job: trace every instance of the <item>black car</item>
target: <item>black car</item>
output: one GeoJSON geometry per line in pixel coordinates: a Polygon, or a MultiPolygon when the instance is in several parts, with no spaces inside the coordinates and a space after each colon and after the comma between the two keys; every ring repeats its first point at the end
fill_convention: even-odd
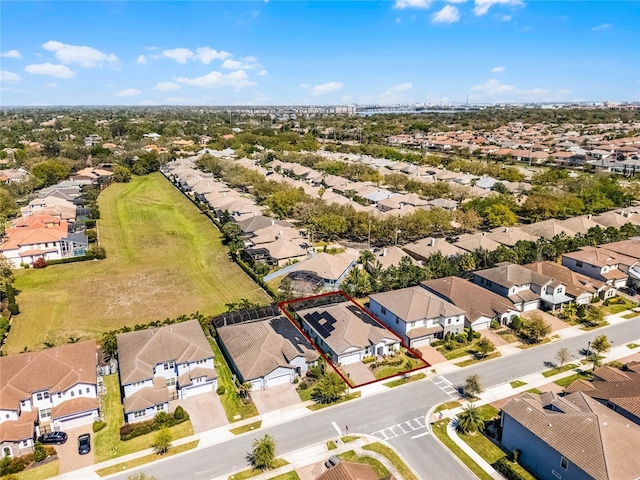
{"type": "Polygon", "coordinates": [[[57,431],[46,433],[38,437],[37,441],[43,444],[58,444],[56,445],[64,444],[67,440],[68,436],[65,432],[57,431]]]}
{"type": "Polygon", "coordinates": [[[90,434],[83,434],[78,437],[78,453],[81,455],[88,454],[91,450],[90,434]]]}

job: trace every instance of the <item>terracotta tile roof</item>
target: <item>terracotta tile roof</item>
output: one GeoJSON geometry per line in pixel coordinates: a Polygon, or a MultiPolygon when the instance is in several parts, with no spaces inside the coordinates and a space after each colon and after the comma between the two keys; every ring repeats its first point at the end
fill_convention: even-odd
{"type": "Polygon", "coordinates": [[[233,360],[240,374],[245,381],[249,381],[263,377],[279,367],[293,368],[290,363],[295,357],[302,356],[308,363],[319,358],[319,354],[307,340],[289,320],[283,317],[277,317],[271,319],[254,322],[249,322],[219,327],[217,331],[219,337],[225,348],[233,360]]]}
{"type": "Polygon", "coordinates": [[[118,354],[121,381],[122,385],[153,378],[153,369],[157,364],[174,360],[177,364],[210,358],[214,356],[210,345],[197,319],[157,328],[128,332],[117,336],[118,354]]]}
{"type": "Polygon", "coordinates": [[[637,262],[637,259],[613,252],[606,247],[600,247],[586,246],[581,248],[577,251],[563,254],[563,257],[571,258],[580,261],[594,265],[599,267],[610,266],[621,264],[626,265],[632,265],[637,262]]]}
{"type": "Polygon", "coordinates": [[[369,465],[342,461],[336,465],[330,468],[317,477],[316,480],[378,480],[378,477],[374,469],[369,465]]]}
{"type": "Polygon", "coordinates": [[[24,439],[33,438],[35,433],[34,423],[37,416],[37,410],[23,412],[17,420],[6,420],[0,424],[0,443],[6,441],[13,442],[17,442],[24,439]]]}
{"type": "Polygon", "coordinates": [[[86,341],[37,352],[29,352],[16,355],[0,357],[0,408],[4,409],[15,410],[20,400],[30,398],[33,392],[48,390],[50,394],[64,391],[79,383],[97,384],[96,365],[97,346],[94,341],[86,341]]]}

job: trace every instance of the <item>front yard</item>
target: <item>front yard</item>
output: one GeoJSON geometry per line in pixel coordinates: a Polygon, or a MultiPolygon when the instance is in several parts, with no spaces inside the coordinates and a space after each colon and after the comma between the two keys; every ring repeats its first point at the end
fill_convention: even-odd
{"type": "MultiPolygon", "coordinates": [[[[106,426],[96,434],[94,440],[95,462],[98,463],[149,448],[154,440],[155,432],[133,438],[127,441],[120,440],[120,428],[124,422],[124,414],[121,402],[119,381],[117,373],[103,377],[103,382],[107,392],[102,399],[102,412],[106,426]]],[[[186,421],[170,428],[173,440],[193,435],[193,429],[190,421],[186,421]]]]}
{"type": "Polygon", "coordinates": [[[606,315],[611,315],[623,312],[627,310],[630,310],[638,306],[638,304],[634,302],[623,297],[615,297],[604,302],[608,305],[602,307],[606,317],[606,315]]]}
{"type": "Polygon", "coordinates": [[[408,355],[406,349],[402,348],[401,350],[393,355],[389,355],[384,358],[369,364],[370,367],[376,379],[383,379],[415,369],[426,366],[424,361],[408,355]]]}

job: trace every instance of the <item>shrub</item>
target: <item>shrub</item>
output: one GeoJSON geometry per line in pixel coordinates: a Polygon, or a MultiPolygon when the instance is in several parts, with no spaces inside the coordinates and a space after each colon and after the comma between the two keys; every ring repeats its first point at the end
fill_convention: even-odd
{"type": "Polygon", "coordinates": [[[217,394],[221,396],[225,394],[226,390],[224,386],[220,385],[219,387],[218,385],[217,391],[216,389],[217,394]]]}
{"type": "MultiPolygon", "coordinates": [[[[159,411],[155,416],[153,422],[154,426],[157,425],[165,426],[169,421],[170,419],[169,414],[163,411],[159,411]]],[[[175,414],[174,412],[174,416],[175,418],[175,414]]]]}
{"type": "Polygon", "coordinates": [[[511,328],[516,331],[520,331],[523,326],[523,322],[521,318],[519,316],[515,316],[511,319],[510,328],[511,328]]]}
{"type": "Polygon", "coordinates": [[[495,319],[492,319],[490,323],[490,328],[492,329],[496,329],[500,328],[500,322],[495,319]]]}
{"type": "Polygon", "coordinates": [[[85,226],[88,230],[89,229],[95,228],[96,224],[96,220],[90,219],[89,219],[85,221],[85,226]]]}
{"type": "Polygon", "coordinates": [[[92,427],[94,433],[96,433],[106,427],[106,423],[102,421],[94,421],[92,427]]]}
{"type": "Polygon", "coordinates": [[[515,468],[512,463],[508,461],[504,456],[492,464],[493,468],[503,475],[507,480],[525,480],[525,477],[520,474],[515,468]]]}
{"type": "Polygon", "coordinates": [[[47,455],[42,443],[38,442],[37,441],[34,445],[34,461],[37,462],[41,462],[45,459],[47,455]]]}
{"type": "Polygon", "coordinates": [[[87,256],[91,255],[96,259],[102,259],[106,258],[106,250],[102,247],[98,246],[94,246],[87,252],[87,256]]]}
{"type": "Polygon", "coordinates": [[[473,334],[473,338],[476,339],[480,338],[481,337],[481,333],[476,331],[474,331],[473,334]]]}
{"type": "Polygon", "coordinates": [[[463,333],[460,333],[455,335],[455,341],[461,344],[465,344],[468,342],[468,338],[467,335],[463,333]]]}
{"type": "Polygon", "coordinates": [[[21,262],[20,267],[27,269],[30,268],[30,265],[27,263],[22,263],[21,262]]]}
{"type": "Polygon", "coordinates": [[[436,347],[440,346],[444,344],[444,340],[438,340],[430,342],[430,344],[432,347],[436,347]]]}
{"type": "Polygon", "coordinates": [[[89,243],[93,243],[97,241],[98,237],[97,231],[94,229],[88,229],[90,230],[86,230],[85,234],[87,235],[89,243]]]}
{"type": "Polygon", "coordinates": [[[309,386],[305,381],[301,382],[298,388],[300,391],[305,390],[309,388],[309,386]]]}
{"type": "Polygon", "coordinates": [[[177,420],[181,420],[185,418],[185,417],[188,418],[188,415],[182,406],[177,406],[174,412],[174,418],[177,420]]]}
{"type": "Polygon", "coordinates": [[[34,269],[36,269],[45,268],[47,265],[47,263],[45,259],[41,257],[34,261],[32,265],[34,269]]]}
{"type": "Polygon", "coordinates": [[[167,415],[167,419],[166,423],[159,423],[154,420],[150,420],[146,421],[123,425],[120,429],[120,438],[123,442],[139,436],[151,433],[165,426],[170,427],[174,426],[188,420],[190,418],[185,410],[184,418],[180,419],[175,418],[175,413],[171,414],[167,414],[165,412],[159,412],[167,415]]]}
{"type": "Polygon", "coordinates": [[[373,363],[375,361],[375,357],[373,356],[370,356],[363,358],[362,363],[366,364],[373,363]]]}

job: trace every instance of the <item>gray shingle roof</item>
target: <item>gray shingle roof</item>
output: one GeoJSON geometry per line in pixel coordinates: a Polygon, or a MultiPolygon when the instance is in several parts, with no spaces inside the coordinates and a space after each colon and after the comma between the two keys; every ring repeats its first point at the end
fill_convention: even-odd
{"type": "Polygon", "coordinates": [[[465,314],[464,310],[446,301],[422,287],[417,286],[370,295],[370,298],[406,322],[410,322],[422,319],[432,319],[465,314]]]}

